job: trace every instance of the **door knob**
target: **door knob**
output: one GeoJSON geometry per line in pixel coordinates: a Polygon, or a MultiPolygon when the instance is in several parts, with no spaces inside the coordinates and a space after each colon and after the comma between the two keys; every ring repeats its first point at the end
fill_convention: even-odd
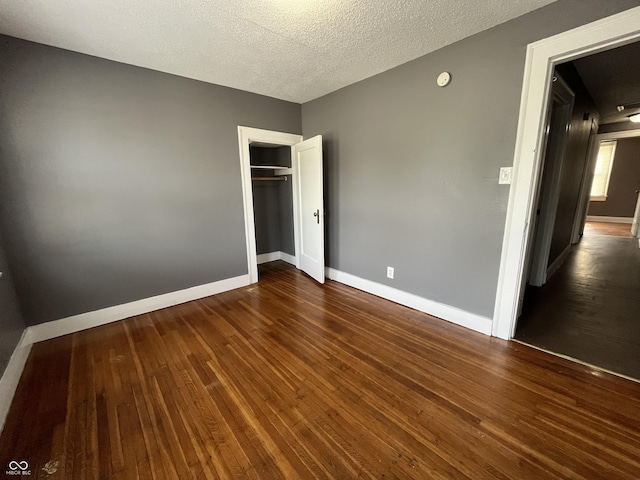
{"type": "Polygon", "coordinates": [[[318,208],[314,213],[314,217],[316,217],[318,225],[320,222],[320,213],[318,208]]]}

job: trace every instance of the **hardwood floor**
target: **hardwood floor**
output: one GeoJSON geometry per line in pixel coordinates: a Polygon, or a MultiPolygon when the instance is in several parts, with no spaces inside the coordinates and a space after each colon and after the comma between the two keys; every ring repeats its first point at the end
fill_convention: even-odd
{"type": "Polygon", "coordinates": [[[640,380],[640,252],[637,239],[602,235],[589,235],[585,234],[580,243],[576,245],[559,271],[542,287],[527,287],[522,315],[519,319],[515,338],[546,350],[566,355],[597,366],[635,378],[640,380]]]}
{"type": "Polygon", "coordinates": [[[298,271],[276,264],[263,271],[259,284],[34,345],[0,441],[0,460],[3,469],[12,460],[29,462],[33,478],[178,479],[238,478],[271,479],[336,478],[462,479],[637,478],[640,474],[640,385],[513,343],[478,334],[331,281],[322,287],[298,271]]]}
{"type": "Polygon", "coordinates": [[[584,234],[585,236],[594,235],[601,235],[625,237],[631,237],[631,224],[602,222],[589,222],[591,221],[585,223],[584,234]]]}

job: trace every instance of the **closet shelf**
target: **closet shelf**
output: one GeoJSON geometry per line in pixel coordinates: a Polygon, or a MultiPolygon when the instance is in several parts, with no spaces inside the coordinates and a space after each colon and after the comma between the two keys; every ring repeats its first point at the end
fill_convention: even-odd
{"type": "Polygon", "coordinates": [[[282,166],[270,166],[254,165],[250,165],[251,170],[252,169],[259,169],[278,170],[282,170],[289,169],[292,167],[282,166]]]}

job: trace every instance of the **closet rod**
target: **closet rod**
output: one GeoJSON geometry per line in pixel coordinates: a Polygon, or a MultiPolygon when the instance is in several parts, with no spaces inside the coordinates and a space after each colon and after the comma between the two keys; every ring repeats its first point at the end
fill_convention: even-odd
{"type": "Polygon", "coordinates": [[[287,181],[287,177],[285,176],[275,176],[271,177],[254,177],[250,178],[253,180],[262,181],[287,181]]]}

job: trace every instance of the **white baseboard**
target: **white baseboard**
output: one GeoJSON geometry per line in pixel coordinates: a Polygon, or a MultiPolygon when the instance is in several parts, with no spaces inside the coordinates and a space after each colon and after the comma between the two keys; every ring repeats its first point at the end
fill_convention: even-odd
{"type": "Polygon", "coordinates": [[[14,395],[32,347],[32,343],[29,330],[25,329],[18,344],[15,349],[5,370],[0,380],[0,433],[2,432],[14,395]]]}
{"type": "Polygon", "coordinates": [[[297,259],[295,256],[288,254],[284,252],[280,252],[281,256],[281,260],[292,265],[298,266],[297,259]]]}
{"type": "Polygon", "coordinates": [[[296,258],[295,256],[279,251],[275,251],[277,252],[273,252],[257,255],[257,263],[260,264],[266,263],[278,260],[284,261],[293,265],[297,265],[296,258]]]}
{"type": "Polygon", "coordinates": [[[548,268],[546,277],[547,281],[551,278],[551,276],[557,272],[557,271],[562,265],[571,251],[573,246],[569,244],[565,249],[548,268]]]}
{"type": "Polygon", "coordinates": [[[358,289],[439,318],[487,335],[491,335],[492,327],[492,319],[478,315],[444,304],[437,302],[406,292],[327,267],[326,276],[331,279],[358,289]]]}
{"type": "Polygon", "coordinates": [[[240,276],[165,294],[156,296],[77,315],[28,327],[31,342],[35,343],[68,334],[91,328],[145,313],[191,301],[249,285],[249,274],[240,276]]]}
{"type": "Polygon", "coordinates": [[[262,254],[257,255],[257,263],[260,264],[266,263],[278,260],[282,259],[281,258],[281,253],[283,252],[275,251],[277,252],[273,252],[262,254]]]}
{"type": "Polygon", "coordinates": [[[599,216],[594,216],[588,215],[586,218],[587,221],[597,222],[610,223],[614,223],[633,224],[633,217],[621,217],[599,216]]]}

